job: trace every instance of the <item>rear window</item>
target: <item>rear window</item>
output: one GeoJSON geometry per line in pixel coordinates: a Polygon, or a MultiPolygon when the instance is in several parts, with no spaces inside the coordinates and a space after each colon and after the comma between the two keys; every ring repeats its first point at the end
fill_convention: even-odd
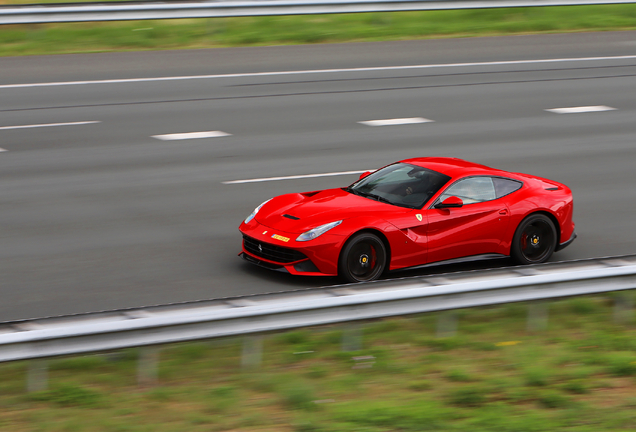
{"type": "Polygon", "coordinates": [[[492,178],[495,190],[496,197],[500,198],[509,194],[521,188],[523,183],[519,181],[505,178],[492,178]]]}

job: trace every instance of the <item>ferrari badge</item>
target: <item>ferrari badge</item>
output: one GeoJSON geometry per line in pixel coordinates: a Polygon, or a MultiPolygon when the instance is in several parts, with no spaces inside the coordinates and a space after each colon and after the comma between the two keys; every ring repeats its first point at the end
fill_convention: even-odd
{"type": "Polygon", "coordinates": [[[421,222],[422,220],[422,215],[420,214],[416,214],[416,218],[419,219],[417,220],[421,222]]]}

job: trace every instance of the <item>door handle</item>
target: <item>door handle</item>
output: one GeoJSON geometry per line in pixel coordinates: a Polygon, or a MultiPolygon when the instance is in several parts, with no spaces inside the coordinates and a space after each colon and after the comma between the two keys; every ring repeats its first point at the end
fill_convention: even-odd
{"type": "Polygon", "coordinates": [[[500,215],[506,215],[508,214],[508,210],[506,209],[501,209],[499,212],[500,215]]]}

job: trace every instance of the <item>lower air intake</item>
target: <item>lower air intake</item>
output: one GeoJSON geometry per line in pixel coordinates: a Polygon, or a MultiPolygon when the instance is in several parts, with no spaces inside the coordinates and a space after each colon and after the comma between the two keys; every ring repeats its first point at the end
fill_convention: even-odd
{"type": "Polygon", "coordinates": [[[272,261],[280,263],[290,263],[307,259],[307,256],[300,252],[292,249],[274,245],[257,240],[247,236],[243,236],[244,247],[246,251],[255,256],[272,261]]]}

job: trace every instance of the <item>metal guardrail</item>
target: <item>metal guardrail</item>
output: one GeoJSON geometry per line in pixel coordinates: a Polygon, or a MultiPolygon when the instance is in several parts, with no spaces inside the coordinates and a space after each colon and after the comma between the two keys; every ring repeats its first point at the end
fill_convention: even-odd
{"type": "Polygon", "coordinates": [[[0,24],[22,24],[101,21],[208,18],[277,15],[352,13],[461,9],[554,6],[566,6],[632,3],[636,0],[463,0],[282,0],[234,0],[236,1],[164,2],[121,2],[113,3],[41,4],[14,6],[0,6],[0,24]]]}
{"type": "Polygon", "coordinates": [[[369,319],[525,301],[532,301],[632,289],[636,288],[636,255],[619,257],[456,273],[428,277],[339,286],[160,307],[14,322],[0,324],[0,362],[104,351],[238,335],[242,335],[369,319]]]}

